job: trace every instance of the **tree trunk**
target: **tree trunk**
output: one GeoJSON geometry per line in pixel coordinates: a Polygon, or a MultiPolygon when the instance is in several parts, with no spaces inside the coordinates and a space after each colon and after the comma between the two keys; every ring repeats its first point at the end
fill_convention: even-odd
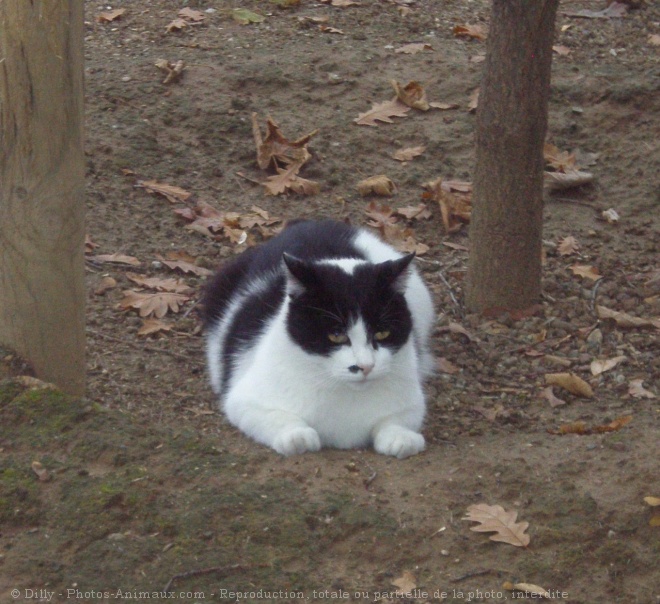
{"type": "Polygon", "coordinates": [[[469,310],[485,314],[498,314],[505,311],[523,311],[532,309],[540,300],[542,227],[543,147],[546,133],[554,25],[559,0],[494,0],[483,79],[480,91],[476,125],[477,153],[470,234],[470,252],[466,288],[466,302],[469,310]]]}
{"type": "Polygon", "coordinates": [[[38,377],[74,394],[83,394],[85,381],[84,284],[84,162],[82,145],[83,93],[83,0],[1,0],[0,5],[0,342],[12,348],[32,365],[38,377]]]}

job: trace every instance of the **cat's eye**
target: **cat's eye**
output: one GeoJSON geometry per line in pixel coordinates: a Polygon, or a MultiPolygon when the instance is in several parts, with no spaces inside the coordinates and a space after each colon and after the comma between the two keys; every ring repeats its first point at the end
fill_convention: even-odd
{"type": "Polygon", "coordinates": [[[339,344],[343,344],[347,342],[348,342],[348,337],[346,334],[342,333],[330,333],[328,334],[328,338],[332,343],[339,344]]]}
{"type": "Polygon", "coordinates": [[[377,341],[381,341],[387,339],[390,335],[390,331],[386,330],[375,332],[374,336],[377,341]]]}

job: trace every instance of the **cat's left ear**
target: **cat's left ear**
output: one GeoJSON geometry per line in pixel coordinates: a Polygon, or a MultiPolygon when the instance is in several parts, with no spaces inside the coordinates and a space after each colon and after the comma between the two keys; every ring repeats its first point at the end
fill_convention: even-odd
{"type": "Polygon", "coordinates": [[[410,265],[415,256],[414,252],[395,260],[389,260],[378,265],[380,270],[380,278],[397,291],[404,293],[407,287],[408,277],[410,273],[410,265]]]}
{"type": "Polygon", "coordinates": [[[285,252],[283,258],[287,283],[287,293],[296,296],[313,287],[318,284],[318,276],[312,265],[294,256],[285,252]]]}

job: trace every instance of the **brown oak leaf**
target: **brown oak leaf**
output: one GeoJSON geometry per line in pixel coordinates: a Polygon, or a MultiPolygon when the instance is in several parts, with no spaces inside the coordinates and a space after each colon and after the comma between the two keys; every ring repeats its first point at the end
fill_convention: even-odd
{"type": "Polygon", "coordinates": [[[416,54],[425,50],[433,50],[432,45],[428,43],[410,43],[395,49],[394,53],[412,54],[416,54]]]}
{"type": "Polygon", "coordinates": [[[266,189],[267,194],[272,195],[278,195],[290,190],[296,193],[307,195],[314,195],[319,193],[320,189],[320,185],[316,182],[299,177],[297,173],[300,170],[301,164],[293,164],[286,169],[277,168],[278,174],[267,178],[262,184],[266,189]]]}
{"type": "Polygon", "coordinates": [[[455,36],[460,37],[465,37],[477,39],[482,41],[487,38],[487,34],[485,28],[481,25],[474,25],[467,24],[463,25],[458,25],[453,28],[453,32],[455,36]]]}
{"type": "Polygon", "coordinates": [[[392,154],[393,159],[404,162],[410,161],[414,158],[424,153],[427,147],[423,146],[417,146],[408,148],[400,149],[392,154]]]}
{"type": "Polygon", "coordinates": [[[194,289],[189,286],[182,279],[151,277],[144,277],[141,275],[128,272],[126,275],[128,279],[141,286],[150,289],[161,291],[188,294],[193,293],[194,289]]]}
{"type": "Polygon", "coordinates": [[[354,121],[358,125],[378,126],[377,122],[393,123],[393,117],[405,117],[411,108],[397,99],[376,104],[368,111],[359,115],[354,121]]]}
{"type": "Polygon", "coordinates": [[[385,175],[376,175],[358,182],[357,187],[359,193],[363,196],[373,195],[384,196],[392,196],[397,192],[397,188],[394,182],[390,178],[385,175]]]}
{"type": "Polygon", "coordinates": [[[173,327],[171,324],[165,322],[155,318],[146,318],[137,332],[137,336],[146,336],[163,331],[171,331],[173,327]]]}
{"type": "Polygon", "coordinates": [[[92,256],[89,257],[91,260],[102,263],[107,263],[127,265],[134,266],[140,266],[141,262],[137,258],[119,253],[115,253],[113,254],[107,254],[92,256]]]}
{"type": "Polygon", "coordinates": [[[516,522],[518,512],[516,510],[506,511],[499,505],[477,504],[468,507],[467,516],[463,519],[480,523],[479,526],[470,527],[472,531],[481,532],[495,532],[495,535],[490,536],[491,540],[510,544],[519,547],[526,547],[530,541],[530,537],[525,532],[530,524],[526,521],[520,522],[516,522]]]}
{"type": "Polygon", "coordinates": [[[573,373],[563,372],[561,373],[545,374],[545,381],[547,385],[555,385],[573,394],[586,398],[592,398],[594,394],[590,385],[584,380],[573,373]]]}
{"type": "Polygon", "coordinates": [[[258,113],[252,113],[252,123],[253,135],[257,151],[257,163],[261,169],[266,169],[272,166],[276,167],[296,165],[301,166],[312,156],[307,149],[307,145],[313,136],[317,134],[318,129],[294,141],[288,140],[281,132],[276,122],[269,116],[267,120],[265,137],[263,137],[258,123],[258,113]]]}
{"type": "Polygon", "coordinates": [[[100,23],[108,23],[121,18],[127,9],[123,8],[113,10],[101,12],[97,17],[97,21],[100,23]]]}
{"type": "Polygon", "coordinates": [[[188,295],[170,292],[161,292],[155,293],[139,292],[132,290],[125,290],[124,297],[119,303],[119,307],[125,310],[132,308],[138,310],[140,317],[154,316],[159,319],[163,317],[170,311],[178,313],[182,305],[190,299],[188,295]]]}
{"type": "Polygon", "coordinates": [[[396,80],[392,80],[391,83],[395,91],[397,99],[402,103],[412,108],[427,112],[430,108],[424,88],[417,82],[412,81],[402,87],[396,80]]]}
{"type": "Polygon", "coordinates": [[[187,201],[193,194],[177,186],[160,183],[154,180],[150,180],[148,181],[138,181],[137,186],[143,188],[148,192],[162,195],[172,203],[182,203],[187,201]]]}

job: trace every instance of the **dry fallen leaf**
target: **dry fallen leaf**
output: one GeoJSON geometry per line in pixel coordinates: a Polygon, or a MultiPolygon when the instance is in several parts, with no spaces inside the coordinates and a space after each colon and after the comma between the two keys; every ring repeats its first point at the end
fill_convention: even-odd
{"type": "Polygon", "coordinates": [[[377,229],[384,240],[390,243],[399,251],[408,253],[414,252],[418,255],[422,255],[428,252],[430,248],[426,245],[417,241],[414,235],[414,231],[403,224],[399,223],[398,218],[394,215],[394,211],[390,206],[384,205],[380,205],[372,201],[368,205],[365,209],[365,213],[369,218],[368,225],[377,229]]]}
{"type": "Polygon", "coordinates": [[[644,497],[644,500],[649,506],[654,507],[660,506],[660,497],[659,497],[647,496],[649,497],[644,497]]]}
{"type": "Polygon", "coordinates": [[[124,297],[119,303],[119,307],[125,310],[132,308],[138,310],[140,317],[147,317],[152,315],[157,318],[161,318],[171,311],[175,313],[179,312],[182,305],[191,298],[187,295],[169,292],[161,292],[155,293],[139,292],[132,290],[123,291],[124,297]]]}
{"type": "Polygon", "coordinates": [[[455,36],[460,37],[465,37],[477,39],[482,41],[487,38],[487,34],[484,26],[480,25],[474,25],[467,24],[463,25],[458,25],[453,28],[453,32],[455,36]]]}
{"type": "Polygon", "coordinates": [[[173,63],[164,59],[160,59],[155,62],[156,67],[165,72],[166,76],[162,83],[162,84],[166,85],[178,79],[184,71],[185,67],[184,61],[180,60],[175,63],[173,63]]]}
{"type": "Polygon", "coordinates": [[[584,9],[572,12],[564,12],[563,14],[570,17],[589,18],[618,18],[626,15],[628,8],[626,4],[618,2],[612,2],[607,8],[597,11],[589,9],[584,9]]]}
{"type": "Polygon", "coordinates": [[[585,381],[583,379],[572,373],[563,372],[565,373],[560,373],[546,374],[545,377],[546,384],[551,385],[555,385],[573,394],[586,398],[592,398],[594,394],[590,385],[585,381]]]}
{"type": "Polygon", "coordinates": [[[603,211],[601,215],[609,224],[616,224],[620,220],[620,216],[617,211],[612,208],[603,211]]]}
{"type": "Polygon", "coordinates": [[[479,101],[480,92],[480,88],[475,88],[470,95],[468,105],[468,109],[470,113],[475,112],[478,107],[479,101]]]}
{"type": "Polygon", "coordinates": [[[88,257],[93,261],[101,263],[109,263],[126,265],[135,266],[140,266],[141,262],[137,258],[130,256],[118,253],[112,254],[107,254],[92,256],[88,257]]]}
{"type": "Polygon", "coordinates": [[[501,586],[505,589],[513,591],[521,591],[525,592],[527,598],[527,594],[532,595],[532,598],[537,598],[544,597],[542,598],[552,599],[552,594],[540,586],[528,583],[516,583],[506,582],[501,586]]]}
{"type": "Polygon", "coordinates": [[[351,6],[359,6],[359,3],[352,0],[320,0],[321,3],[329,4],[334,7],[344,8],[351,6]]]}
{"type": "Polygon", "coordinates": [[[426,150],[426,146],[416,146],[418,147],[413,147],[401,149],[398,150],[392,154],[393,159],[404,162],[410,161],[414,158],[420,155],[426,150]]]}
{"type": "Polygon", "coordinates": [[[175,31],[180,31],[189,26],[191,24],[183,18],[177,18],[172,21],[166,26],[166,32],[171,33],[175,31]]]}
{"type": "Polygon", "coordinates": [[[432,45],[427,43],[410,43],[398,48],[393,52],[397,53],[412,54],[416,54],[425,50],[433,50],[432,45]]]}
{"type": "Polygon", "coordinates": [[[570,54],[572,50],[568,47],[561,45],[552,45],[552,50],[561,56],[566,56],[570,54]]]}
{"type": "Polygon", "coordinates": [[[449,374],[455,374],[460,372],[460,368],[452,363],[447,359],[443,357],[438,357],[436,363],[436,367],[439,372],[449,374]]]}
{"type": "Polygon", "coordinates": [[[544,171],[544,185],[549,191],[562,190],[581,186],[593,182],[594,178],[592,173],[576,170],[572,170],[566,173],[557,171],[555,172],[544,171]]]}
{"type": "Polygon", "coordinates": [[[161,291],[188,294],[193,293],[194,289],[189,286],[182,279],[151,277],[146,277],[133,273],[128,272],[126,275],[128,279],[141,286],[150,289],[161,291]]]}
{"type": "Polygon", "coordinates": [[[392,80],[391,83],[395,91],[397,100],[409,107],[423,111],[427,111],[431,108],[427,99],[425,90],[418,82],[412,81],[402,87],[396,80],[392,80]]]}
{"type": "Polygon", "coordinates": [[[117,281],[113,277],[109,276],[104,276],[101,280],[98,285],[94,290],[94,295],[102,295],[109,290],[117,286],[117,281]]]}
{"type": "Polygon", "coordinates": [[[648,38],[647,40],[650,45],[656,46],[660,46],[660,34],[649,34],[648,38]]]}
{"type": "Polygon", "coordinates": [[[463,225],[469,223],[471,214],[471,187],[470,183],[454,183],[459,186],[453,186],[450,181],[445,182],[440,178],[421,185],[428,190],[422,197],[436,201],[439,205],[444,226],[448,233],[452,233],[461,229],[463,225]]]}
{"type": "Polygon", "coordinates": [[[380,205],[372,201],[368,205],[365,209],[365,213],[370,219],[368,225],[382,230],[385,227],[395,226],[398,220],[394,215],[394,211],[390,206],[384,205],[380,205]]]}
{"type": "Polygon", "coordinates": [[[318,129],[294,141],[290,141],[282,134],[278,125],[269,115],[267,119],[265,137],[263,137],[258,123],[258,113],[252,113],[252,123],[253,135],[257,151],[257,163],[261,169],[266,169],[272,166],[276,168],[283,166],[298,165],[299,168],[311,157],[311,153],[307,150],[307,145],[313,136],[317,135],[318,129]]]}
{"type": "Polygon", "coordinates": [[[555,396],[551,385],[542,390],[541,395],[544,398],[548,401],[551,407],[556,407],[567,404],[565,403],[567,402],[555,396]]]}
{"type": "MultiPolygon", "coordinates": [[[[394,246],[398,251],[408,253],[415,253],[416,256],[421,256],[425,254],[430,250],[429,246],[416,240],[413,235],[409,235],[403,240],[390,236],[388,240],[392,242],[394,246]]],[[[403,229],[403,235],[409,233],[412,229],[403,229]]]]}
{"type": "Polygon", "coordinates": [[[396,99],[372,105],[370,110],[359,115],[354,121],[358,125],[378,126],[377,122],[393,123],[392,117],[405,117],[411,108],[397,99],[396,99]]]}
{"type": "Polygon", "coordinates": [[[89,254],[93,252],[96,248],[100,247],[100,244],[98,244],[92,241],[91,237],[87,234],[85,235],[84,246],[85,247],[84,252],[85,254],[89,254]]]}
{"type": "Polygon", "coordinates": [[[254,23],[260,23],[264,21],[265,17],[257,13],[241,8],[234,8],[231,12],[232,18],[240,24],[243,25],[248,25],[254,23]]]}
{"type": "Polygon", "coordinates": [[[575,237],[571,236],[567,236],[561,240],[557,248],[560,255],[563,256],[571,255],[575,253],[579,250],[579,244],[575,237]]]}
{"type": "Polygon", "coordinates": [[[328,33],[341,35],[345,35],[343,31],[339,29],[332,27],[323,25],[319,25],[319,30],[324,33],[328,33]]]}
{"type": "Polygon", "coordinates": [[[363,196],[373,195],[384,196],[392,196],[397,192],[397,188],[393,181],[385,175],[377,175],[363,180],[357,183],[358,192],[363,196]]]}
{"type": "Polygon", "coordinates": [[[113,10],[102,12],[97,16],[97,21],[100,23],[107,23],[121,18],[127,9],[123,8],[113,10]]]}
{"type": "Polygon", "coordinates": [[[578,421],[562,425],[556,430],[547,429],[550,434],[559,435],[573,434],[582,435],[587,435],[598,434],[617,431],[632,421],[632,416],[623,416],[614,420],[608,424],[591,427],[588,427],[584,421],[578,421]]]}
{"type": "Polygon", "coordinates": [[[624,356],[618,356],[610,359],[602,360],[595,360],[591,362],[590,368],[592,375],[596,376],[608,371],[613,368],[627,358],[624,356]]]}
{"type": "Polygon", "coordinates": [[[472,336],[468,330],[461,325],[457,323],[453,322],[449,322],[448,326],[443,326],[438,328],[438,332],[442,333],[446,331],[450,333],[464,336],[469,343],[475,340],[474,336],[472,336]]]}
{"type": "Polygon", "coordinates": [[[601,319],[610,319],[614,321],[618,327],[625,328],[648,328],[655,327],[656,329],[660,329],[660,319],[646,319],[633,316],[623,312],[615,311],[600,305],[596,305],[596,314],[601,319]]]}
{"type": "Polygon", "coordinates": [[[632,397],[637,398],[647,398],[649,399],[656,398],[656,395],[652,392],[648,390],[643,387],[643,379],[634,379],[629,382],[629,388],[628,392],[632,397]]]}
{"type": "Polygon", "coordinates": [[[182,18],[187,19],[193,22],[201,22],[206,19],[206,15],[199,11],[192,9],[188,7],[185,7],[178,12],[178,16],[182,18]]]}
{"type": "Polygon", "coordinates": [[[597,281],[602,278],[602,275],[598,273],[598,270],[594,267],[590,265],[585,265],[575,264],[569,267],[572,272],[576,275],[585,278],[589,279],[593,281],[597,281]]]}
{"type": "Polygon", "coordinates": [[[297,174],[301,166],[300,164],[293,164],[285,169],[277,168],[278,174],[269,177],[262,183],[268,195],[278,195],[290,190],[296,193],[306,195],[314,195],[320,193],[320,185],[313,181],[301,178],[297,174]]]}
{"type": "Polygon", "coordinates": [[[414,575],[409,571],[403,571],[402,576],[392,581],[392,585],[398,588],[396,593],[407,594],[411,594],[416,587],[416,579],[414,575]]]}
{"type": "Polygon", "coordinates": [[[409,220],[416,219],[429,219],[432,215],[425,203],[421,203],[416,206],[412,206],[397,208],[396,213],[403,216],[409,220]]]}
{"type": "Polygon", "coordinates": [[[171,331],[173,327],[171,324],[165,322],[155,318],[146,318],[137,332],[137,336],[145,336],[149,335],[163,331],[171,331]]]}
{"type": "Polygon", "coordinates": [[[185,203],[193,194],[177,186],[160,183],[154,180],[149,181],[138,181],[136,186],[144,189],[148,192],[162,195],[172,203],[185,203]]]}
{"type": "Polygon", "coordinates": [[[545,143],[543,151],[544,159],[547,164],[556,171],[565,173],[575,171],[577,168],[575,154],[560,150],[558,147],[550,143],[545,143]]]}
{"type": "Polygon", "coordinates": [[[51,476],[47,469],[38,461],[33,461],[31,464],[31,468],[41,482],[46,482],[50,480],[51,476]]]}
{"type": "Polygon", "coordinates": [[[159,256],[160,260],[164,265],[173,270],[178,270],[184,273],[191,273],[198,276],[209,276],[213,273],[211,270],[198,266],[186,260],[167,260],[159,256]]]}
{"type": "Polygon", "coordinates": [[[518,512],[514,510],[506,511],[500,505],[476,504],[468,507],[467,516],[463,519],[477,522],[481,525],[471,527],[471,531],[482,532],[494,532],[498,534],[490,536],[490,540],[508,543],[515,546],[522,547],[526,547],[530,541],[530,537],[525,532],[530,524],[526,521],[520,522],[516,522],[518,512]]]}

